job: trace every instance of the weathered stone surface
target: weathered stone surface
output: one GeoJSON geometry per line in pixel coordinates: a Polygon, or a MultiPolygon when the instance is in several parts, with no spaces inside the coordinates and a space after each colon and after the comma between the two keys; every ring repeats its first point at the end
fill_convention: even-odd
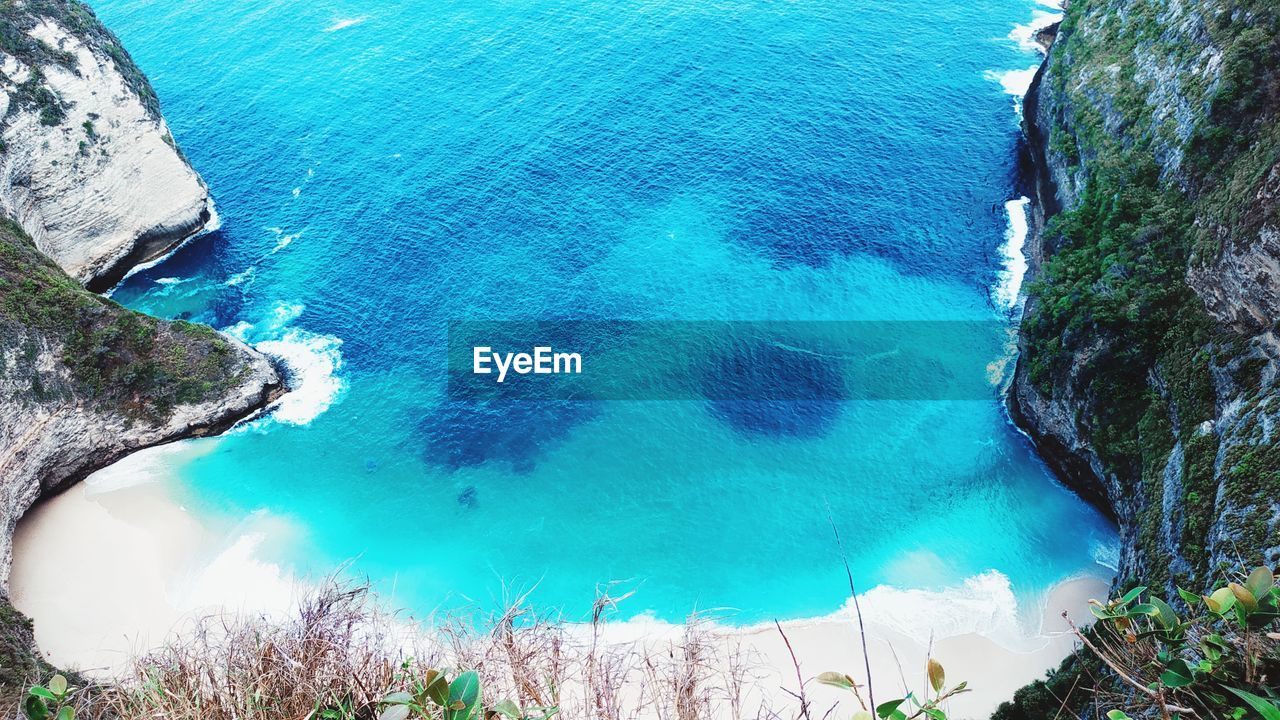
{"type": "Polygon", "coordinates": [[[187,238],[217,224],[217,216],[203,181],[183,158],[157,108],[152,90],[112,35],[99,25],[87,8],[66,0],[58,2],[21,2],[4,11],[5,33],[34,44],[29,48],[9,47],[10,52],[0,52],[0,88],[4,88],[3,152],[0,156],[0,211],[18,221],[46,253],[75,278],[98,292],[112,286],[129,268],[167,252],[187,238]]]}
{"type": "MultiPolygon", "coordinates": [[[[1227,0],[1076,0],[1026,98],[1024,126],[1036,172],[1035,234],[1027,246],[1033,280],[1062,249],[1063,237],[1046,231],[1048,219],[1081,208],[1092,179],[1104,173],[1122,177],[1125,170],[1112,167],[1144,152],[1155,160],[1162,187],[1173,188],[1192,217],[1184,282],[1198,297],[1212,339],[1201,348],[1212,386],[1208,418],[1188,430],[1182,420],[1195,410],[1178,406],[1173,368],[1154,363],[1144,369],[1146,391],[1158,398],[1159,418],[1175,430],[1151,443],[1158,431],[1144,430],[1144,453],[1161,446],[1159,458],[1145,458],[1141,469],[1107,461],[1099,454],[1100,411],[1114,399],[1097,394],[1099,363],[1129,341],[1124,331],[1089,326],[1061,338],[1071,361],[1053,375],[1048,388],[1030,378],[1036,352],[1024,335],[1018,371],[1010,396],[1011,415],[1033,436],[1039,449],[1067,484],[1118,519],[1122,538],[1120,577],[1205,584],[1219,565],[1280,560],[1280,479],[1277,321],[1280,317],[1280,233],[1275,222],[1280,198],[1280,165],[1271,153],[1278,144],[1274,97],[1258,106],[1223,106],[1239,77],[1223,79],[1224,66],[1232,62],[1252,87],[1276,88],[1276,71],[1263,52],[1241,53],[1240,45],[1253,42],[1273,53],[1264,34],[1276,20],[1266,4],[1227,0]],[[1188,487],[1198,468],[1189,466],[1187,442],[1215,448],[1208,463],[1209,492],[1188,487]],[[1225,150],[1206,153],[1195,145],[1217,128],[1240,139],[1225,150]],[[1209,508],[1213,522],[1202,531],[1187,527],[1189,513],[1209,508]],[[1241,54],[1257,58],[1256,65],[1239,70],[1241,54]],[[1198,166],[1187,165],[1198,150],[1198,166]]],[[[1032,293],[1025,314],[1034,319],[1042,301],[1032,293]]],[[[1113,273],[1126,278],[1127,269],[1117,265],[1113,273]]],[[[1107,238],[1093,237],[1083,241],[1102,244],[1107,238]]]]}

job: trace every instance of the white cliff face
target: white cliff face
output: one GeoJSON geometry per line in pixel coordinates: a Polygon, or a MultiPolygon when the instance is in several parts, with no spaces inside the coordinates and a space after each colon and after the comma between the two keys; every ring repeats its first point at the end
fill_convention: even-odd
{"type": "Polygon", "coordinates": [[[265,357],[232,338],[226,338],[234,357],[228,363],[238,368],[237,381],[221,394],[197,403],[177,406],[163,421],[142,420],[129,414],[75,397],[70,389],[76,383],[61,357],[66,350],[48,338],[37,336],[0,348],[0,597],[4,592],[11,563],[12,535],[18,519],[39,499],[55,493],[95,471],[139,449],[187,437],[214,434],[269,403],[279,392],[280,378],[265,357]],[[36,401],[29,399],[32,376],[38,376],[44,386],[62,398],[57,401],[36,401]],[[34,361],[30,356],[31,349],[38,348],[34,361]]]}
{"type": "Polygon", "coordinates": [[[0,138],[6,148],[0,156],[0,210],[17,220],[42,250],[75,278],[93,289],[102,291],[119,280],[130,267],[163,254],[192,235],[216,226],[216,215],[205,184],[176,149],[166,124],[109,54],[46,18],[24,32],[65,59],[61,62],[42,63],[35,69],[20,59],[0,52],[0,85],[6,92],[3,109],[8,112],[0,138]],[[30,84],[33,71],[65,115],[54,125],[38,104],[24,101],[23,82],[30,84]]]}

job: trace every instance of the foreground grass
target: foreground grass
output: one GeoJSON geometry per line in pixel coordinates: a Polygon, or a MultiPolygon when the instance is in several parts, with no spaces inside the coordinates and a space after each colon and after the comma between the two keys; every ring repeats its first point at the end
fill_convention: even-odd
{"type": "MultiPolygon", "coordinates": [[[[366,586],[331,581],[312,589],[287,620],[241,615],[218,615],[199,619],[160,649],[132,661],[130,668],[112,683],[94,683],[41,674],[22,708],[31,720],[170,718],[210,720],[380,720],[601,719],[801,718],[811,720],[835,716],[835,707],[818,709],[810,694],[817,683],[837,687],[858,711],[852,717],[870,720],[875,702],[863,683],[840,671],[804,676],[794,653],[778,688],[778,671],[735,642],[726,642],[722,629],[698,617],[662,632],[621,638],[605,626],[618,601],[604,593],[597,599],[590,623],[567,624],[540,620],[519,601],[481,627],[468,619],[448,619],[425,630],[383,610],[366,586]]],[[[930,658],[926,667],[898,674],[927,678],[925,692],[881,701],[879,717],[900,720],[921,717],[946,719],[946,700],[966,690],[964,683],[947,688],[941,664],[930,658]]]]}
{"type": "MultiPolygon", "coordinates": [[[[324,720],[544,720],[558,718],[694,720],[713,717],[817,720],[851,715],[811,704],[806,688],[817,682],[848,691],[859,709],[852,720],[947,720],[949,699],[966,691],[966,683],[949,686],[941,664],[928,658],[923,691],[877,703],[864,685],[840,671],[804,678],[793,652],[794,681],[777,692],[760,694],[761,668],[737,648],[718,641],[710,624],[693,620],[670,637],[607,643],[601,632],[616,601],[602,594],[589,624],[567,625],[540,621],[516,602],[482,631],[462,620],[443,622],[427,633],[381,610],[367,588],[331,582],[314,589],[287,622],[244,616],[209,616],[159,650],[135,660],[129,672],[115,683],[72,687],[61,674],[32,687],[22,711],[30,720],[71,720],[75,718],[249,720],[290,718],[324,720]]],[[[1076,633],[1085,650],[1091,682],[1072,689],[1090,697],[1095,711],[1112,720],[1139,718],[1280,720],[1280,586],[1270,568],[1259,568],[1224,581],[1206,596],[1183,591],[1168,600],[1142,586],[1092,607],[1099,623],[1076,633]]],[[[1068,697],[1055,698],[1043,707],[1045,717],[1079,717],[1068,697]]],[[[1007,705],[995,717],[1011,717],[1007,705]]]]}

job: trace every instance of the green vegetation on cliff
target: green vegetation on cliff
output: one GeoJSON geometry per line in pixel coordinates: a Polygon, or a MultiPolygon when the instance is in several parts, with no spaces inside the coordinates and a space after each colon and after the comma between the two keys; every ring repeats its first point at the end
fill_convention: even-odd
{"type": "MultiPolygon", "coordinates": [[[[1073,0],[1028,104],[1029,137],[1045,139],[1038,155],[1063,207],[1042,230],[1044,256],[1023,323],[1025,365],[1031,391],[1074,413],[1069,431],[1095,455],[1107,477],[1101,479],[1122,526],[1125,547],[1120,590],[1148,585],[1187,612],[1214,608],[1196,595],[1228,587],[1227,568],[1275,561],[1280,470],[1274,335],[1280,318],[1266,317],[1275,250],[1266,244],[1280,214],[1274,187],[1280,172],[1280,6],[1270,0],[1073,0]],[[1223,260],[1240,256],[1241,281],[1223,260]]],[[[1145,693],[1130,686],[1095,652],[1081,651],[1042,681],[1024,688],[993,717],[1003,720],[1103,715],[1105,696],[1142,706],[1145,693]]],[[[1202,705],[1183,717],[1272,717],[1229,693],[1192,699],[1202,705]]],[[[1193,654],[1213,666],[1208,650],[1167,644],[1129,674],[1139,676],[1193,654]]],[[[1090,636],[1103,651],[1132,658],[1154,635],[1138,636],[1139,648],[1104,625],[1090,636]]],[[[1252,658],[1274,669],[1276,648],[1241,629],[1252,658]]],[[[1274,692],[1251,675],[1239,683],[1265,695],[1274,692]]],[[[1153,687],[1180,679],[1155,672],[1153,687]]],[[[1143,623],[1155,600],[1137,604],[1143,623]]],[[[1162,717],[1156,703],[1146,703],[1146,714],[1162,717]]]]}
{"type": "Polygon", "coordinates": [[[73,54],[32,37],[28,32],[47,18],[112,59],[125,79],[154,118],[160,119],[159,101],[150,84],[116,37],[102,25],[89,7],[78,0],[0,0],[0,50],[34,70],[29,77],[17,86],[17,91],[11,94],[10,114],[20,106],[33,106],[41,109],[41,122],[47,125],[59,125],[65,117],[61,99],[45,85],[41,68],[55,65],[73,72],[77,70],[77,59],[73,54]]]}
{"type": "Polygon", "coordinates": [[[163,321],[122,308],[114,302],[85,290],[39,251],[18,225],[7,219],[0,219],[0,324],[6,353],[15,353],[22,361],[0,365],[0,373],[28,375],[28,391],[14,399],[29,402],[46,402],[69,396],[140,417],[155,419],[166,417],[175,406],[213,399],[242,380],[247,369],[226,340],[206,326],[179,321],[163,321]],[[35,372],[31,365],[42,353],[55,352],[70,375],[69,381],[55,372],[35,372]]]}
{"type": "MultiPolygon", "coordinates": [[[[1065,382],[1082,401],[1078,421],[1090,430],[1090,442],[1109,471],[1141,495],[1137,532],[1140,551],[1165,547],[1166,481],[1180,488],[1181,537],[1173,539],[1190,566],[1172,578],[1168,563],[1150,563],[1143,581],[1155,585],[1208,577],[1210,557],[1207,536],[1216,517],[1219,435],[1210,428],[1222,401],[1213,373],[1234,363],[1257,374],[1259,358],[1241,358],[1253,333],[1267,328],[1236,328],[1215,321],[1186,279],[1189,268],[1213,262],[1225,242],[1241,241],[1277,212],[1276,204],[1253,201],[1268,172],[1280,161],[1280,127],[1276,117],[1280,86],[1280,7],[1265,1],[1193,4],[1205,13],[1209,43],[1221,52],[1221,72],[1215,85],[1193,71],[1160,78],[1161,67],[1195,66],[1206,47],[1183,42],[1167,28],[1169,8],[1153,0],[1077,0],[1066,15],[1043,77],[1058,105],[1050,142],[1069,174],[1086,178],[1076,202],[1048,222],[1043,243],[1052,250],[1030,290],[1035,300],[1024,324],[1031,381],[1045,397],[1063,392],[1065,382]],[[1178,98],[1162,104],[1187,112],[1155,112],[1163,95],[1178,98]],[[1182,452],[1180,468],[1169,460],[1176,447],[1182,452]]],[[[1274,463],[1274,442],[1228,452],[1228,491],[1280,495],[1280,468],[1274,463]],[[1250,467],[1244,473],[1231,470],[1243,461],[1250,467]]],[[[1254,527],[1240,549],[1252,563],[1266,543],[1254,527]]]]}

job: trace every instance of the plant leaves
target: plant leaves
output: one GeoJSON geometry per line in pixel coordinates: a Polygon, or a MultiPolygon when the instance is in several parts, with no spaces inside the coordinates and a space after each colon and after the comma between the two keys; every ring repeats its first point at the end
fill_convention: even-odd
{"type": "Polygon", "coordinates": [[[1274,582],[1274,576],[1271,570],[1266,567],[1258,567],[1250,573],[1244,584],[1255,599],[1262,599],[1270,592],[1274,582]]]}
{"type": "Polygon", "coordinates": [[[378,720],[407,720],[410,715],[410,708],[406,705],[393,705],[381,711],[383,712],[378,716],[378,720]]]}
{"type": "Polygon", "coordinates": [[[43,699],[32,694],[24,700],[23,709],[26,717],[30,720],[46,720],[50,715],[48,708],[43,699]]]}
{"type": "Polygon", "coordinates": [[[1237,583],[1230,583],[1228,587],[1238,602],[1247,612],[1251,612],[1257,609],[1257,601],[1255,596],[1245,587],[1237,583]]]}
{"type": "Polygon", "coordinates": [[[1132,720],[1131,717],[1122,711],[1113,709],[1107,712],[1107,718],[1110,720],[1132,720]]]}
{"type": "Polygon", "coordinates": [[[1242,690],[1230,687],[1225,687],[1225,689],[1238,696],[1248,704],[1266,720],[1280,720],[1280,709],[1272,702],[1266,699],[1242,690]]]}
{"type": "Polygon", "coordinates": [[[402,691],[398,691],[389,694],[383,698],[383,703],[404,705],[412,703],[414,699],[410,693],[402,691]]]}
{"type": "Polygon", "coordinates": [[[930,684],[935,693],[940,693],[945,683],[945,672],[943,666],[935,659],[929,658],[927,665],[927,673],[930,684]]]}
{"type": "Polygon", "coordinates": [[[68,688],[67,678],[60,674],[55,674],[49,681],[47,685],[48,689],[57,696],[61,696],[65,694],[68,688]]]}
{"type": "Polygon", "coordinates": [[[1234,594],[1229,587],[1225,587],[1217,589],[1210,595],[1204,598],[1207,607],[1213,612],[1220,615],[1230,610],[1231,606],[1235,603],[1235,598],[1234,594]]]}
{"type": "Polygon", "coordinates": [[[480,677],[475,671],[469,671],[461,674],[449,685],[449,691],[448,695],[449,705],[445,715],[445,720],[477,720],[478,716],[477,710],[480,693],[480,677]]]}
{"type": "Polygon", "coordinates": [[[522,720],[523,714],[515,703],[509,699],[505,699],[493,707],[492,710],[497,713],[513,720],[522,720]]]}
{"type": "Polygon", "coordinates": [[[883,703],[876,708],[876,713],[878,717],[884,719],[893,718],[895,713],[902,714],[898,712],[898,708],[907,700],[903,698],[883,703]]]}
{"type": "Polygon", "coordinates": [[[817,676],[818,682],[827,685],[844,689],[853,689],[857,687],[856,682],[849,675],[841,673],[828,671],[824,672],[817,676]]]}
{"type": "Polygon", "coordinates": [[[1126,604],[1138,598],[1141,594],[1147,590],[1147,586],[1138,586],[1128,591],[1125,595],[1120,598],[1121,604],[1126,604]]]}
{"type": "Polygon", "coordinates": [[[1185,661],[1180,659],[1176,659],[1170,663],[1166,669],[1160,675],[1160,682],[1167,687],[1174,688],[1184,687],[1193,683],[1193,673],[1185,661]]]}
{"type": "Polygon", "coordinates": [[[29,693],[31,695],[48,700],[56,701],[57,699],[53,693],[44,687],[38,685],[30,688],[29,693]]]}
{"type": "Polygon", "coordinates": [[[1157,610],[1155,616],[1160,625],[1165,629],[1171,629],[1178,625],[1179,620],[1177,615],[1169,605],[1163,600],[1157,597],[1150,598],[1151,603],[1157,610]]]}
{"type": "Polygon", "coordinates": [[[73,707],[68,705],[61,708],[56,716],[56,720],[74,720],[75,716],[75,711],[73,707]]]}
{"type": "Polygon", "coordinates": [[[446,707],[449,703],[449,684],[443,675],[433,670],[428,672],[426,679],[426,686],[425,693],[431,702],[441,707],[446,707]]]}

